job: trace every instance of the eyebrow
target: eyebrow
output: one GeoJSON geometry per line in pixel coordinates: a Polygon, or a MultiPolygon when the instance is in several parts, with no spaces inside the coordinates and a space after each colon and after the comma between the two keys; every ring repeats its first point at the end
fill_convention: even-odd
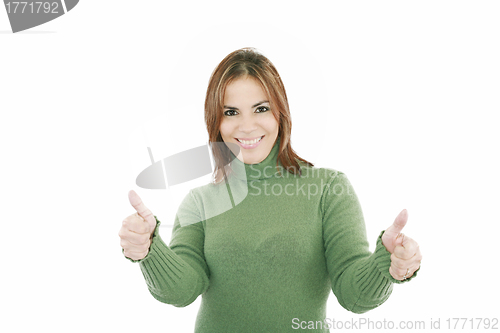
{"type": "MultiPolygon", "coordinates": [[[[269,103],[269,101],[265,100],[266,101],[261,101],[252,106],[253,107],[251,108],[256,107],[264,103],[269,103]]],[[[229,109],[239,110],[237,109],[239,108],[224,105],[224,108],[229,109]]]]}

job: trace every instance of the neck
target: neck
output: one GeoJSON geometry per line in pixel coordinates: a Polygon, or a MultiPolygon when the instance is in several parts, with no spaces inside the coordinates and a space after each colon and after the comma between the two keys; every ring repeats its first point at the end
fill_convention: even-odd
{"type": "Polygon", "coordinates": [[[247,164],[240,161],[231,151],[231,158],[234,158],[230,164],[232,170],[235,177],[241,180],[246,180],[247,182],[262,179],[273,177],[277,171],[277,159],[279,151],[280,137],[278,137],[267,157],[262,161],[258,163],[254,164],[247,164]]]}

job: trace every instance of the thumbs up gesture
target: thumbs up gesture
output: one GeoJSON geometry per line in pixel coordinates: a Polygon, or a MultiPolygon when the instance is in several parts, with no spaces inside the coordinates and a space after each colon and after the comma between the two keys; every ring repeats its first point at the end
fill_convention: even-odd
{"type": "Polygon", "coordinates": [[[408,214],[405,208],[396,218],[394,222],[390,227],[386,229],[382,236],[382,243],[391,254],[391,265],[389,269],[391,276],[398,280],[404,280],[412,276],[415,271],[419,269],[422,258],[419,247],[416,241],[405,235],[401,232],[408,220],[408,214]]]}
{"type": "Polygon", "coordinates": [[[156,221],[150,210],[145,206],[140,198],[132,189],[128,194],[130,203],[136,212],[123,220],[121,229],[118,234],[121,239],[120,244],[124,251],[125,256],[133,260],[139,260],[144,258],[148,254],[153,233],[156,227],[156,221]]]}

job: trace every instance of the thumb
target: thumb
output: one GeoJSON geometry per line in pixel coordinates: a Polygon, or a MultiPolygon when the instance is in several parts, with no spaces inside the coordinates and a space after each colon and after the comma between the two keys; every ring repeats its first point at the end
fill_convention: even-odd
{"type": "Polygon", "coordinates": [[[385,232],[390,238],[394,239],[399,235],[406,224],[408,219],[408,213],[406,209],[403,209],[396,218],[394,222],[385,232]]]}
{"type": "Polygon", "coordinates": [[[153,214],[152,213],[144,204],[141,199],[138,195],[134,190],[130,190],[128,194],[129,199],[130,203],[141,217],[149,224],[151,232],[155,229],[156,225],[156,221],[153,214]]]}

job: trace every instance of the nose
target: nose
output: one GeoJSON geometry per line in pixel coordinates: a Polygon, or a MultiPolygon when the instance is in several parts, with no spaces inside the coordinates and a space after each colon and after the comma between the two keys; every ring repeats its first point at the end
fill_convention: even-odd
{"type": "Polygon", "coordinates": [[[238,124],[238,128],[240,132],[245,133],[250,133],[258,129],[257,123],[255,119],[252,114],[248,115],[247,115],[240,118],[240,123],[238,124]]]}

